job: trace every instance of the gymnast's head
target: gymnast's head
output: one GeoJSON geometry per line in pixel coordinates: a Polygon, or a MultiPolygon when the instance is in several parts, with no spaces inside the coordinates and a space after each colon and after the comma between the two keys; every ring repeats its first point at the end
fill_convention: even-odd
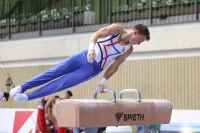
{"type": "Polygon", "coordinates": [[[66,91],[65,95],[62,97],[65,99],[69,99],[73,96],[72,92],[68,90],[69,91],[66,91]]]}
{"type": "Polygon", "coordinates": [[[149,41],[150,39],[150,33],[148,27],[142,24],[138,24],[136,25],[132,28],[132,32],[130,33],[132,34],[130,38],[129,39],[129,43],[132,44],[136,44],[141,45],[139,44],[145,41],[149,41]]]}

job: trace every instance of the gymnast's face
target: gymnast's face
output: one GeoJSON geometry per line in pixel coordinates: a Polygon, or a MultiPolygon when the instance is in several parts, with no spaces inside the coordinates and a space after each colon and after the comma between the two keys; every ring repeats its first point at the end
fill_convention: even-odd
{"type": "Polygon", "coordinates": [[[143,42],[146,41],[146,36],[138,34],[138,31],[136,30],[134,30],[130,38],[129,39],[129,43],[133,45],[139,45],[143,42]]]}
{"type": "Polygon", "coordinates": [[[66,93],[63,97],[63,99],[70,99],[70,96],[67,94],[66,93]]]}

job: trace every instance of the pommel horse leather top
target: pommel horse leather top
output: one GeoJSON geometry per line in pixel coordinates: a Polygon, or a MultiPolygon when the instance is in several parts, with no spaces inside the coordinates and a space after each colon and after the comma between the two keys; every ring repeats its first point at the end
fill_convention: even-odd
{"type": "MultiPolygon", "coordinates": [[[[116,99],[115,93],[113,91],[113,101],[107,100],[102,100],[96,99],[97,90],[94,95],[95,99],[75,99],[61,100],[56,103],[56,111],[58,123],[59,127],[99,127],[116,126],[133,125],[137,125],[160,124],[166,124],[170,123],[171,116],[172,110],[172,104],[170,101],[161,99],[141,99],[140,93],[134,89],[127,89],[120,92],[120,99],[116,99]],[[136,92],[139,99],[122,99],[122,93],[127,92],[136,92]]],[[[106,91],[111,91],[111,89],[106,89],[106,91]]]]}

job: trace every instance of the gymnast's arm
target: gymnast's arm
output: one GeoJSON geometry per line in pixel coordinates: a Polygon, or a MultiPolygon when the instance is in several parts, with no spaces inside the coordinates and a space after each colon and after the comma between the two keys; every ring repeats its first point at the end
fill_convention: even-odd
{"type": "Polygon", "coordinates": [[[45,105],[45,117],[47,117],[51,115],[50,113],[51,113],[52,106],[52,102],[53,104],[55,99],[53,98],[55,97],[50,96],[47,101],[45,105]]]}
{"type": "Polygon", "coordinates": [[[8,74],[7,73],[6,80],[6,84],[7,84],[4,92],[8,94],[9,94],[10,90],[11,83],[9,82],[13,80],[12,79],[10,75],[8,74]],[[7,85],[8,85],[8,86],[7,87],[7,85]]]}
{"type": "Polygon", "coordinates": [[[99,38],[108,37],[106,36],[113,35],[119,33],[122,27],[119,25],[115,23],[114,23],[110,25],[102,28],[97,31],[93,33],[90,39],[90,43],[96,43],[99,38]]]}
{"type": "Polygon", "coordinates": [[[93,61],[93,57],[97,56],[96,55],[95,51],[95,47],[96,43],[99,38],[108,37],[106,36],[113,35],[119,33],[122,27],[119,25],[115,23],[114,23],[110,25],[102,28],[92,34],[90,38],[88,52],[87,58],[88,62],[92,63],[93,61]]]}
{"type": "Polygon", "coordinates": [[[7,102],[9,98],[9,94],[10,90],[11,82],[12,79],[10,75],[8,74],[6,77],[6,87],[4,93],[0,92],[0,100],[4,102],[7,102]]]}
{"type": "Polygon", "coordinates": [[[125,61],[128,56],[130,56],[131,52],[132,54],[133,48],[134,47],[130,47],[130,49],[126,51],[127,52],[123,54],[118,57],[108,68],[104,74],[104,76],[103,77],[108,80],[118,69],[121,64],[125,61]]]}

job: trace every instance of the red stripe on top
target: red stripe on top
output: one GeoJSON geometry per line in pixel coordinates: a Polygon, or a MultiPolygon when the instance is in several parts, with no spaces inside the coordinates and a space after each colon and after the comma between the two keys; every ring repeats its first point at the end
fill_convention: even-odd
{"type": "MultiPolygon", "coordinates": [[[[106,52],[106,57],[107,57],[108,55],[106,46],[112,46],[112,44],[106,44],[102,46],[104,46],[105,54],[106,52]]],[[[107,58],[106,58],[105,59],[105,60],[102,67],[103,69],[106,63],[107,59],[107,58]]],[[[114,45],[118,43],[118,41],[114,43],[114,45]]]]}

